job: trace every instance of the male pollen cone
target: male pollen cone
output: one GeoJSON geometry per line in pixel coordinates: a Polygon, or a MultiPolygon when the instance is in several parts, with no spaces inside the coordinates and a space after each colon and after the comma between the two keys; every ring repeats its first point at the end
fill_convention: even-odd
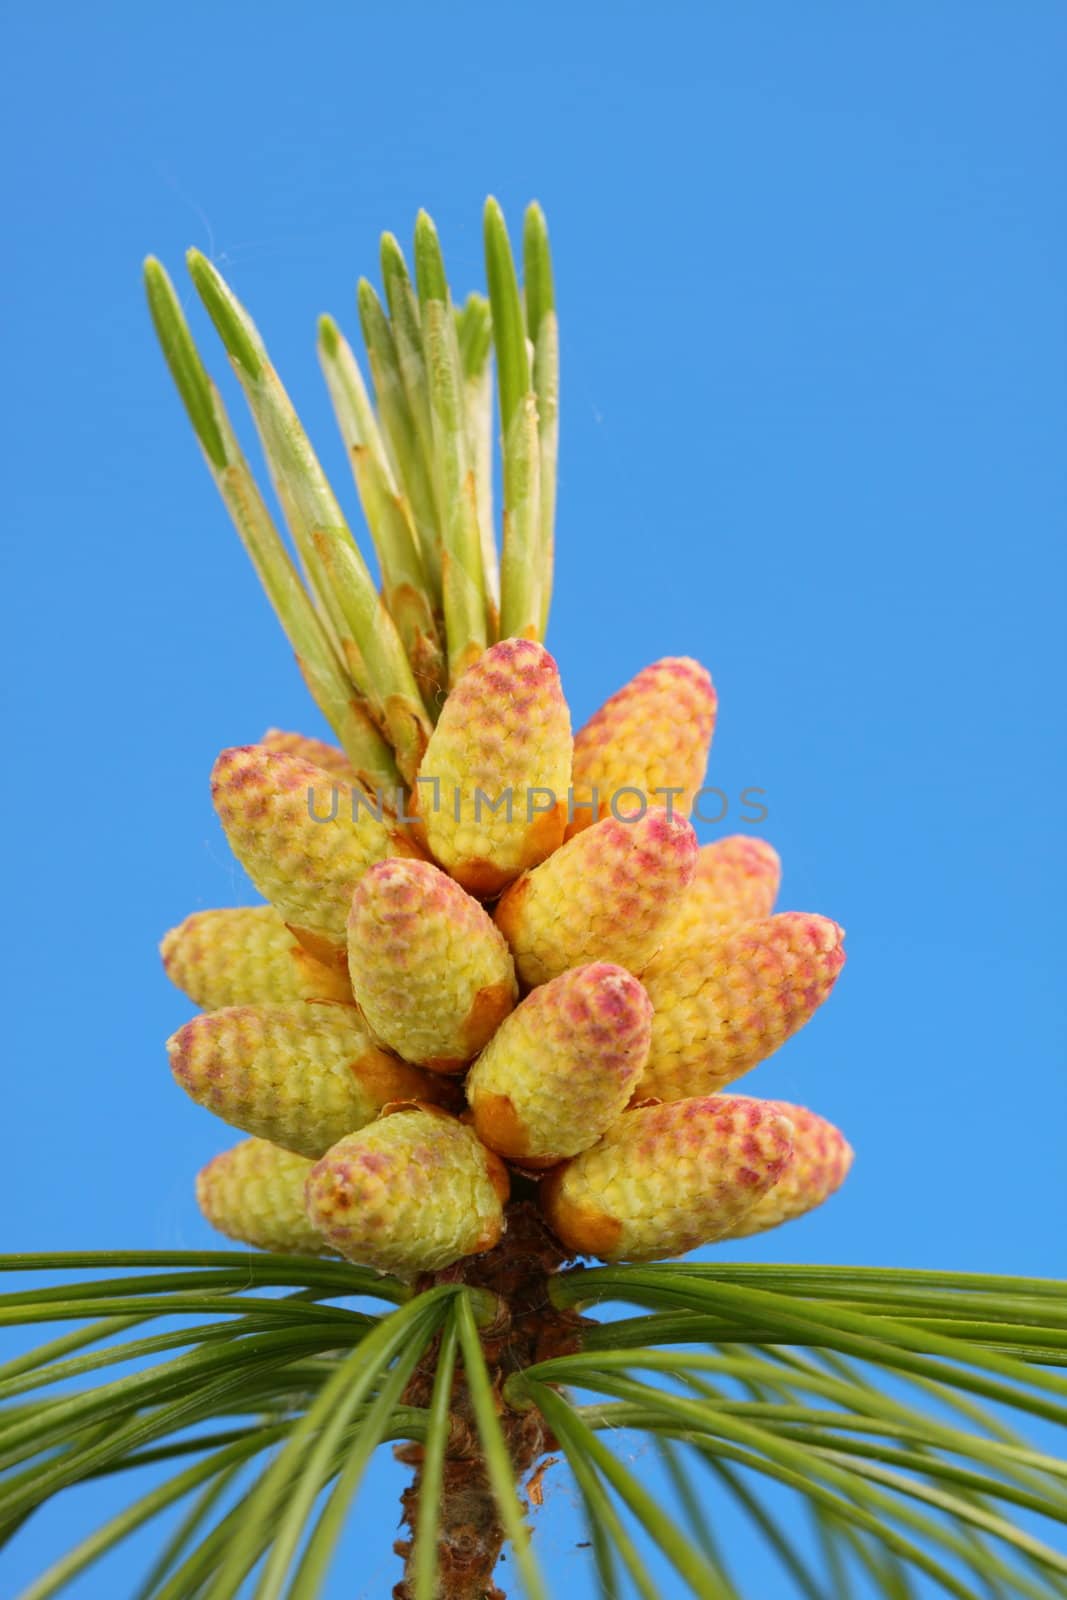
{"type": "Polygon", "coordinates": [[[683,941],[669,940],[642,974],[654,1011],[650,1056],[638,1092],[666,1101],[719,1090],[772,1054],[809,1019],[828,996],[844,964],[843,930],[828,918],[806,913],[781,913],[706,937],[694,932],[683,941]]]}
{"type": "Polygon", "coordinates": [[[322,1255],[333,1253],[307,1219],[304,1203],[305,1183],[313,1163],[306,1158],[253,1137],[216,1156],[196,1176],[196,1197],[203,1216],[216,1230],[230,1238],[264,1250],[295,1254],[322,1255]]]}
{"type": "Polygon", "coordinates": [[[819,1206],[842,1185],[852,1165],[853,1151],[845,1137],[832,1123],[806,1108],[776,1100],[769,1103],[793,1123],[794,1159],[773,1189],[762,1197],[729,1233],[731,1239],[749,1237],[800,1217],[819,1206]]]}
{"type": "Polygon", "coordinates": [[[781,864],[777,852],[764,840],[747,835],[733,835],[701,847],[691,883],[678,902],[667,932],[667,943],[681,943],[703,934],[712,935],[725,928],[771,915],[780,884],[781,864]]]}
{"type": "Polygon", "coordinates": [[[551,1171],[540,1184],[540,1203],[551,1226],[568,1250],[610,1261],[647,1261],[678,1256],[729,1234],[784,1174],[792,1157],[792,1125],[774,1104],[740,1097],[704,1096],[641,1107],[623,1113],[595,1146],[551,1171]]]}
{"type": "Polygon", "coordinates": [[[193,1100],[233,1126],[302,1155],[317,1158],[342,1136],[373,1120],[385,1104],[402,1099],[440,1100],[451,1093],[451,1086],[385,1053],[374,1041],[355,1006],[300,1002],[293,1004],[230,1007],[193,1018],[167,1044],[173,1075],[193,1100]]]}
{"type": "Polygon", "coordinates": [[[323,770],[346,786],[359,785],[360,780],[355,768],[340,748],[320,739],[296,733],[270,728],[264,734],[259,742],[260,746],[273,752],[291,755],[307,761],[323,770]]]}
{"type": "Polygon", "coordinates": [[[696,867],[699,846],[687,820],[656,806],[631,822],[607,816],[575,837],[513,885],[501,899],[494,918],[509,941],[520,977],[528,987],[543,983],[576,965],[595,960],[609,960],[640,974],[661,943],[696,867]]]}
{"type": "Polygon", "coordinates": [[[297,756],[252,745],[222,751],[212,772],[212,798],[231,848],[257,888],[317,956],[338,948],[342,968],[346,921],[353,890],[368,867],[390,856],[420,856],[418,845],[397,823],[379,818],[332,775],[297,756]]]}
{"type": "Polygon", "coordinates": [[[554,659],[539,643],[509,638],[490,647],[461,677],[447,698],[422,760],[413,803],[422,819],[430,851],[440,865],[468,891],[485,899],[496,895],[523,871],[545,859],[563,841],[572,753],[570,718],[554,659]]]}
{"type": "Polygon", "coordinates": [[[614,799],[620,813],[634,809],[637,796],[621,792],[635,789],[651,804],[665,803],[664,791],[674,791],[670,809],[687,817],[704,778],[717,710],[717,697],[708,671],[693,658],[664,658],[643,669],[604,704],[576,735],[574,747],[572,817],[568,825],[568,838],[610,812],[614,799]]]}
{"type": "Polygon", "coordinates": [[[348,921],[348,960],[353,992],[374,1033],[406,1060],[439,1072],[459,1072],[487,1043],[518,998],[514,966],[505,940],[481,905],[443,872],[425,861],[391,859],[370,868],[356,888],[348,921]]]}
{"type": "Polygon", "coordinates": [[[215,909],[194,913],[165,935],[160,947],[165,969],[172,981],[205,1011],[235,1005],[320,999],[352,1004],[351,988],[345,973],[318,961],[300,944],[272,906],[215,909]]]}
{"type": "Polygon", "coordinates": [[[628,1104],[647,1057],[651,1027],[651,1005],[639,981],[619,966],[599,961],[567,972],[534,990],[504,1022],[472,1068],[465,1087],[476,1131],[487,1146],[527,1167],[550,1166],[591,1146],[608,1128],[628,1104]]]}
{"type": "Polygon", "coordinates": [[[409,1279],[422,1272],[441,1270],[466,1256],[486,1251],[499,1241],[504,1229],[503,1203],[508,1193],[508,1177],[502,1161],[483,1146],[471,1128],[455,1119],[422,1107],[402,1108],[336,1143],[310,1171],[306,1188],[307,1217],[332,1247],[349,1260],[409,1279]]]}

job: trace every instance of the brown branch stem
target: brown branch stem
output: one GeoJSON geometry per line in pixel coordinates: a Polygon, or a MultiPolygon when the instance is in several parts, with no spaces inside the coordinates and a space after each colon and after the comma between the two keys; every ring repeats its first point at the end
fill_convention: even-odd
{"type": "MultiPolygon", "coordinates": [[[[494,1250],[420,1281],[419,1289],[443,1282],[461,1282],[494,1293],[501,1307],[497,1321],[482,1333],[482,1344],[497,1400],[498,1415],[512,1461],[516,1485],[521,1486],[540,1459],[556,1442],[538,1410],[513,1410],[503,1400],[503,1386],[509,1375],[547,1357],[577,1349],[582,1319],[574,1312],[557,1310],[550,1301],[546,1282],[567,1259],[532,1203],[523,1199],[509,1206],[507,1232],[494,1250]]],[[[488,1480],[466,1382],[460,1365],[455,1375],[449,1439],[445,1454],[438,1538],[438,1600],[506,1600],[493,1578],[506,1537],[488,1480]]],[[[421,1484],[421,1445],[400,1446],[396,1456],[416,1467],[413,1482],[402,1495],[402,1519],[414,1533],[417,1522],[421,1484]]],[[[439,1346],[435,1342],[409,1382],[403,1402],[416,1407],[429,1407],[439,1346]]],[[[395,1600],[414,1600],[414,1550],[411,1538],[397,1542],[397,1553],[405,1558],[404,1577],[394,1590],[395,1600]]],[[[537,1486],[530,1498],[540,1498],[537,1486]]]]}

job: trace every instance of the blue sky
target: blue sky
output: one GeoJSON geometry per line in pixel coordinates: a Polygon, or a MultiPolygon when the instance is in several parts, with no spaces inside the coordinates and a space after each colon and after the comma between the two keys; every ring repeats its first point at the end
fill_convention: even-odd
{"type": "MultiPolygon", "coordinates": [[[[514,222],[532,195],[546,206],[556,255],[564,366],[557,600],[550,635],[577,720],[657,655],[694,653],[713,670],[722,703],[709,783],[767,790],[766,835],[785,857],[782,907],[828,912],[848,927],[849,964],[829,1007],[748,1084],[814,1106],[843,1125],[859,1152],[849,1188],[823,1214],[732,1252],[737,1256],[1063,1274],[1063,636],[1066,221],[1062,196],[1064,8],[1054,3],[815,4],[372,8],[191,3],[180,7],[42,5],[7,11],[5,316],[6,574],[6,1040],[4,1249],[206,1245],[191,1176],[229,1138],[171,1085],[162,1040],[189,1012],[158,968],[156,940],[191,909],[238,902],[249,893],[210,812],[206,774],[219,747],[253,740],[268,724],[315,730],[310,704],[198,456],[152,340],[138,275],[149,250],[178,274],[189,243],[213,257],[251,309],[349,507],[353,498],[313,351],[315,315],[328,308],[354,334],[354,280],[375,271],[380,230],[407,236],[420,204],[436,217],[455,289],[480,286],[480,204],[492,190],[514,222]]],[[[27,1526],[6,1558],[15,1588],[91,1522],[112,1488],[52,1508],[27,1526]]],[[[560,1592],[584,1594],[572,1497],[561,1477],[550,1494],[543,1548],[560,1592]]],[[[364,1529],[376,1551],[396,1503],[392,1469],[367,1494],[364,1529]]],[[[114,1600],[134,1581],[121,1561],[70,1592],[114,1600]]],[[[331,1593],[382,1593],[390,1580],[385,1550],[352,1587],[353,1570],[331,1593]]],[[[731,1536],[759,1593],[765,1558],[739,1526],[731,1536]]],[[[193,321],[215,371],[225,366],[205,316],[193,321]]]]}

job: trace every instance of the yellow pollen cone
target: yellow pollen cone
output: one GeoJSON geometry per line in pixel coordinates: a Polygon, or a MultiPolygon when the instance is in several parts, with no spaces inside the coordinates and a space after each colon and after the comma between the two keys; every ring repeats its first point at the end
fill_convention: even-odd
{"type": "Polygon", "coordinates": [[[760,1200],[729,1233],[730,1238],[749,1237],[800,1217],[819,1206],[841,1187],[853,1162],[853,1150],[843,1135],[833,1124],[806,1108],[776,1100],[770,1103],[793,1123],[794,1159],[773,1189],[760,1200]]]}
{"type": "Polygon", "coordinates": [[[354,785],[360,783],[355,769],[342,750],[338,747],[313,737],[271,728],[266,731],[259,742],[260,746],[274,752],[296,756],[320,768],[345,785],[354,785]]]}
{"type": "Polygon", "coordinates": [[[417,856],[421,853],[411,837],[390,819],[380,820],[331,775],[296,756],[249,745],[222,752],[212,773],[212,798],[231,847],[257,888],[315,954],[330,959],[332,950],[344,950],[346,921],[353,889],[369,866],[390,856],[417,856]]]}
{"type": "Polygon", "coordinates": [[[651,1050],[639,1092],[667,1101],[720,1090],[777,1050],[825,1002],[844,964],[843,930],[829,918],[803,913],[781,913],[717,933],[668,942],[642,975],[654,1009],[651,1050]]]}
{"type": "Polygon", "coordinates": [[[672,811],[687,817],[705,773],[717,709],[717,697],[706,669],[693,659],[668,657],[645,668],[606,702],[576,736],[574,747],[572,817],[567,828],[570,837],[609,812],[614,801],[619,812],[636,807],[638,794],[650,804],[666,805],[666,792],[672,792],[672,811]]]}
{"type": "Polygon", "coordinates": [[[771,915],[780,884],[781,864],[776,851],[762,839],[746,835],[734,835],[707,844],[700,849],[694,876],[688,888],[679,900],[676,913],[668,928],[668,941],[678,943],[704,934],[710,936],[725,928],[771,915]]]}
{"type": "Polygon", "coordinates": [[[304,1001],[296,1004],[231,1007],[196,1017],[172,1036],[167,1045],[173,1075],[192,1099],[231,1125],[304,1156],[317,1157],[344,1135],[370,1122],[390,1101],[418,1098],[435,1101],[449,1093],[451,1086],[391,1057],[376,1045],[355,1007],[304,1001]]]}
{"type": "Polygon", "coordinates": [[[572,967],[596,960],[613,961],[639,974],[659,947],[692,878],[699,850],[690,823],[657,807],[631,823],[607,817],[579,834],[508,889],[497,908],[494,919],[510,944],[519,975],[527,986],[541,984],[572,967]]]}
{"type": "Polygon", "coordinates": [[[273,906],[216,909],[194,913],[165,935],[160,947],[166,973],[176,985],[204,1010],[215,1010],[225,1006],[318,999],[352,1004],[351,986],[344,972],[315,960],[295,938],[273,906]]]}
{"type": "Polygon", "coordinates": [[[383,862],[370,869],[355,890],[348,925],[348,961],[353,989],[363,1014],[377,1035],[403,1058],[439,1072],[458,1072],[484,1047],[518,998],[513,962],[504,939],[480,904],[444,873],[429,863],[400,859],[383,862]]]}
{"type": "Polygon", "coordinates": [[[649,1261],[677,1256],[729,1234],[786,1171],[792,1152],[790,1121],[768,1102],[707,1095],[623,1112],[597,1145],[546,1175],[540,1186],[540,1203],[553,1230],[570,1251],[609,1260],[649,1261]]]}
{"type": "Polygon", "coordinates": [[[607,1130],[629,1102],[647,1057],[651,1026],[651,1006],[639,981],[619,966],[600,961],[568,972],[538,988],[506,1019],[471,1070],[465,1087],[476,1131],[485,1143],[505,1157],[532,1168],[550,1166],[589,1147],[607,1130]]]}
{"type": "Polygon", "coordinates": [[[202,1214],[212,1226],[227,1237],[261,1249],[290,1254],[324,1255],[332,1253],[320,1234],[308,1222],[304,1204],[304,1189],[313,1162],[261,1139],[249,1139],[220,1154],[199,1171],[196,1181],[196,1197],[202,1214]]]}
{"type": "Polygon", "coordinates": [[[506,1169],[465,1123],[423,1107],[405,1107],[338,1141],[311,1170],[306,1189],[307,1215],[330,1245],[349,1260],[409,1279],[421,1272],[440,1270],[467,1256],[483,1252],[498,1242],[504,1230],[503,1204],[509,1190],[506,1169]]]}
{"type": "Polygon", "coordinates": [[[530,640],[508,639],[490,647],[463,675],[448,696],[421,765],[414,802],[423,821],[429,848],[440,865],[466,889],[484,899],[496,895],[521,872],[545,859],[563,841],[572,749],[569,712],[562,693],[556,662],[542,646],[530,640]]]}

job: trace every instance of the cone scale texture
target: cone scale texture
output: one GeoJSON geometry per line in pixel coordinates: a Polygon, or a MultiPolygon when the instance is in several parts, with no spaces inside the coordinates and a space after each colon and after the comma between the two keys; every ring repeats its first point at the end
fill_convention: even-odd
{"type": "Polygon", "coordinates": [[[348,961],[352,987],[363,1014],[380,1039],[406,1060],[440,1072],[459,1072],[489,1041],[515,1003],[518,992],[513,963],[506,942],[481,905],[447,875],[427,862],[391,859],[370,869],[355,889],[348,921],[348,961]]]}
{"type": "Polygon", "coordinates": [[[321,1235],[308,1220],[305,1207],[305,1184],[313,1162],[261,1139],[248,1139],[215,1157],[197,1174],[196,1197],[204,1218],[224,1236],[261,1249],[294,1254],[323,1255],[331,1253],[321,1235]]]}
{"type": "Polygon", "coordinates": [[[523,871],[541,862],[563,841],[573,745],[569,717],[555,661],[541,645],[529,640],[509,639],[492,646],[464,673],[447,699],[421,765],[415,803],[423,822],[428,846],[437,863],[471,893],[485,899],[496,895],[523,871]]]}
{"type": "Polygon", "coordinates": [[[690,823],[657,807],[631,823],[607,817],[581,832],[512,886],[501,899],[494,916],[497,924],[509,941],[520,977],[528,987],[543,983],[573,967],[595,960],[609,960],[640,973],[659,948],[693,877],[699,851],[690,823]]]}
{"type": "Polygon", "coordinates": [[[418,846],[398,825],[379,820],[368,807],[353,803],[351,794],[328,773],[297,756],[248,745],[222,752],[212,773],[212,797],[231,848],[261,894],[270,901],[314,955],[330,959],[337,950],[343,953],[347,919],[353,890],[366,869],[389,856],[418,856],[418,846]]]}
{"type": "Polygon", "coordinates": [[[483,1146],[471,1129],[455,1119],[418,1107],[400,1110],[339,1141],[309,1172],[306,1191],[307,1216],[330,1246],[349,1259],[403,1277],[442,1269],[467,1256],[491,1249],[504,1230],[503,1204],[509,1189],[504,1164],[483,1146]]]}
{"type": "Polygon", "coordinates": [[[844,964],[843,929],[825,917],[783,912],[706,938],[695,933],[682,942],[666,944],[642,976],[654,1009],[651,1050],[639,1092],[666,1101],[720,1090],[772,1054],[809,1019],[828,996],[844,964]]]}
{"type": "Polygon", "coordinates": [[[621,967],[602,962],[572,970],[535,990],[504,1022],[471,1071],[465,1087],[475,1130],[488,1147],[528,1168],[546,1167],[587,1148],[606,1132],[628,1103],[647,1057],[651,1027],[651,1006],[639,981],[621,967]]]}
{"type": "Polygon", "coordinates": [[[176,985],[204,1010],[263,1002],[278,1003],[301,1000],[333,1000],[350,1004],[353,998],[347,976],[335,967],[317,961],[294,936],[272,906],[210,910],[193,914],[165,936],[160,947],[166,973],[176,985]]]}
{"type": "Polygon", "coordinates": [[[704,777],[717,713],[717,698],[709,674],[699,663],[688,658],[665,658],[644,669],[607,701],[575,737],[573,769],[573,814],[567,830],[571,836],[612,811],[631,811],[641,803],[665,805],[667,792],[672,793],[672,811],[687,817],[704,777]]]}
{"type": "Polygon", "coordinates": [[[275,753],[287,754],[304,760],[328,773],[343,785],[357,785],[360,781],[358,774],[343,752],[335,746],[313,737],[271,728],[266,731],[259,742],[261,747],[275,753]]]}
{"type": "Polygon", "coordinates": [[[688,889],[680,896],[668,930],[668,942],[678,944],[745,922],[771,916],[780,883],[781,867],[777,852],[762,839],[737,834],[704,846],[699,851],[694,873],[688,889]]]}
{"type": "Polygon", "coordinates": [[[195,1018],[167,1041],[172,1073],[191,1098],[233,1126],[302,1155],[317,1158],[342,1136],[370,1122],[389,1102],[418,1098],[434,1101],[447,1096],[447,1084],[392,1057],[378,1047],[356,1009],[331,1003],[231,1007],[195,1018]]]}
{"type": "Polygon", "coordinates": [[[821,1205],[840,1188],[849,1173],[854,1153],[841,1132],[825,1119],[808,1109],[781,1101],[768,1102],[793,1124],[794,1158],[779,1181],[741,1220],[729,1233],[728,1238],[743,1238],[765,1231],[801,1217],[821,1205]]]}
{"type": "Polygon", "coordinates": [[[785,1173],[792,1155],[792,1125],[773,1103],[708,1095],[634,1109],[624,1113],[594,1147],[551,1172],[541,1184],[541,1204],[548,1221],[565,1246],[576,1254],[598,1256],[607,1261],[646,1261],[680,1254],[728,1235],[785,1173]]]}

